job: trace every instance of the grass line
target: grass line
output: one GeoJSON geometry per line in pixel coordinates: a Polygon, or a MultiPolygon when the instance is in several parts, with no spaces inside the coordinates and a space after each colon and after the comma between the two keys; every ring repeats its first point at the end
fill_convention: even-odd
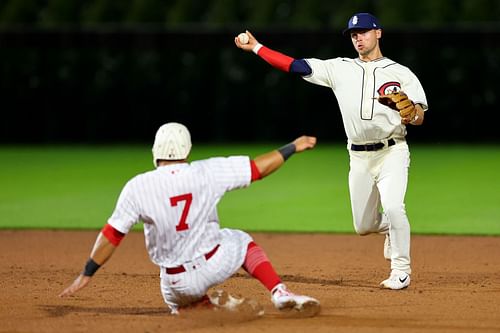
{"type": "MultiPolygon", "coordinates": [[[[120,191],[125,182],[136,174],[153,168],[149,146],[0,146],[0,228],[7,229],[99,229],[111,214],[120,191]]],[[[344,144],[325,144],[312,151],[292,157],[283,168],[265,180],[254,183],[249,188],[228,193],[218,206],[222,226],[252,231],[353,233],[347,184],[348,156],[344,144]]],[[[500,235],[500,146],[477,146],[445,145],[424,146],[412,145],[410,177],[406,200],[406,206],[413,234],[439,234],[500,235]]],[[[272,145],[194,145],[192,159],[237,154],[247,154],[254,157],[276,147],[272,145]]]]}

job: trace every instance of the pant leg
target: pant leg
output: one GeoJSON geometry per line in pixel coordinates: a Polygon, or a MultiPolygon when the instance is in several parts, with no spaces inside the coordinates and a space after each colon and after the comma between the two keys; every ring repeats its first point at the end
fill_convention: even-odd
{"type": "Polygon", "coordinates": [[[381,203],[389,226],[389,234],[391,242],[391,268],[406,272],[411,274],[410,261],[410,228],[409,221],[407,216],[404,202],[408,179],[408,172],[410,161],[410,156],[408,147],[406,143],[401,143],[390,148],[384,159],[383,163],[380,170],[377,185],[379,190],[381,203]]]}
{"type": "Polygon", "coordinates": [[[381,210],[380,194],[375,182],[376,176],[371,172],[374,161],[367,152],[354,152],[350,151],[349,189],[354,228],[357,234],[364,235],[374,233],[382,233],[387,232],[388,228],[387,222],[384,225],[381,210]]]}

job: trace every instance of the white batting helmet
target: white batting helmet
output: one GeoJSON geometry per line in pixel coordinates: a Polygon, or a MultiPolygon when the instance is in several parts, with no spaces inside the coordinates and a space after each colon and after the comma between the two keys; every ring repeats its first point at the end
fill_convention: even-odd
{"type": "Polygon", "coordinates": [[[187,158],[190,152],[192,146],[190,134],[187,128],[179,123],[171,122],[163,125],[159,128],[156,134],[152,150],[153,154],[153,161],[156,168],[157,165],[157,160],[183,160],[187,158]]]}

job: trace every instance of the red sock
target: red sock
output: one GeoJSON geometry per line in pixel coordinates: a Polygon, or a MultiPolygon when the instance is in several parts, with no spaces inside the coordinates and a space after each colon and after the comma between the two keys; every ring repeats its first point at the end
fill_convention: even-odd
{"type": "Polygon", "coordinates": [[[263,249],[255,243],[249,243],[245,260],[243,267],[248,273],[258,280],[270,291],[278,284],[281,283],[281,279],[277,274],[274,269],[263,249]]]}

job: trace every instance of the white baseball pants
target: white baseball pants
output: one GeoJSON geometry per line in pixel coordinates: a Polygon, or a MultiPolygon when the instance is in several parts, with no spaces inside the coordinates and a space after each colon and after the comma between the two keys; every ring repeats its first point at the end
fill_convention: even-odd
{"type": "Polygon", "coordinates": [[[204,256],[195,259],[183,265],[186,271],[178,274],[167,274],[164,266],[161,270],[160,276],[161,280],[161,291],[165,302],[174,314],[178,312],[178,308],[184,306],[188,305],[201,299],[206,293],[209,288],[225,281],[240,269],[244,262],[248,246],[252,239],[248,234],[240,230],[226,229],[220,229],[221,239],[220,245],[217,251],[210,259],[206,260],[204,256]]]}
{"type": "Polygon", "coordinates": [[[355,231],[361,235],[373,233],[389,234],[391,243],[391,269],[396,269],[410,274],[410,227],[405,208],[404,200],[407,187],[410,158],[409,148],[405,141],[399,141],[395,145],[376,151],[355,151],[349,150],[350,158],[349,186],[352,212],[355,231]]]}

